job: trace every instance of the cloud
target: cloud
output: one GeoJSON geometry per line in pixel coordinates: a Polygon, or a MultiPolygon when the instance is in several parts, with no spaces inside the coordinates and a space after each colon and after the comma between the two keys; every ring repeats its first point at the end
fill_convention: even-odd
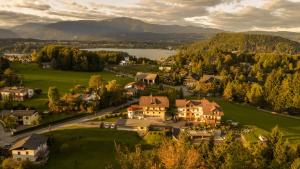
{"type": "Polygon", "coordinates": [[[0,4],[0,12],[2,10],[0,25],[4,26],[36,21],[41,22],[60,20],[98,20],[115,17],[130,17],[153,23],[166,24],[193,25],[200,26],[211,27],[233,31],[256,30],[289,30],[300,31],[300,24],[299,20],[300,16],[300,0],[130,0],[130,3],[125,5],[124,1],[118,0],[114,1],[96,0],[35,0],[31,1],[27,0],[10,0],[0,4]],[[8,11],[15,14],[11,15],[20,19],[13,20],[11,16],[6,16],[3,11],[8,11]]]}
{"type": "Polygon", "coordinates": [[[259,30],[292,30],[300,32],[300,21],[299,23],[300,13],[299,11],[300,7],[300,2],[294,2],[286,0],[275,0],[266,3],[260,7],[248,6],[238,6],[239,10],[233,11],[211,11],[208,16],[203,17],[203,16],[194,17],[190,18],[186,18],[186,20],[195,23],[204,23],[209,26],[234,31],[259,30]]]}
{"type": "Polygon", "coordinates": [[[7,11],[0,11],[0,25],[11,26],[19,25],[24,24],[30,22],[53,22],[58,21],[60,20],[44,17],[43,17],[32,15],[7,11]]]}
{"type": "Polygon", "coordinates": [[[36,0],[32,1],[28,1],[28,0],[27,1],[23,0],[24,1],[21,1],[15,4],[17,5],[14,6],[21,8],[27,8],[36,10],[40,10],[45,11],[43,10],[48,10],[52,7],[50,5],[42,3],[42,2],[36,0]]]}

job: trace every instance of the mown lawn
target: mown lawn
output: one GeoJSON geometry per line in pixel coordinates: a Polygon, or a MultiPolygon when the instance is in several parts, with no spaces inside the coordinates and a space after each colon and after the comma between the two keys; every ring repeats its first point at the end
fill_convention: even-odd
{"type": "Polygon", "coordinates": [[[300,119],[296,119],[273,114],[267,112],[261,111],[254,107],[248,105],[242,104],[231,103],[218,99],[217,102],[221,105],[223,109],[225,114],[224,119],[227,120],[232,120],[238,122],[243,125],[251,125],[267,131],[271,131],[271,129],[277,125],[278,125],[281,130],[286,138],[288,138],[291,143],[300,143],[300,119]]]}
{"type": "Polygon", "coordinates": [[[137,144],[143,143],[141,138],[134,132],[122,131],[108,129],[90,128],[82,129],[69,129],[54,131],[46,134],[53,138],[53,143],[51,149],[50,158],[44,169],[104,169],[106,165],[111,164],[113,165],[113,168],[118,168],[117,163],[115,159],[115,151],[114,142],[131,147],[137,144]]]}
{"type": "Polygon", "coordinates": [[[23,64],[15,63],[11,65],[16,72],[16,73],[22,76],[24,85],[30,87],[35,88],[39,88],[43,90],[42,94],[36,98],[25,101],[24,104],[30,106],[35,107],[39,110],[47,109],[47,103],[46,105],[48,88],[51,86],[56,86],[61,94],[62,95],[67,92],[74,86],[78,84],[87,86],[90,76],[95,74],[100,75],[105,81],[116,80],[120,85],[124,85],[129,82],[133,80],[127,77],[118,77],[114,74],[110,72],[105,71],[99,72],[86,72],[68,71],[64,71],[49,69],[42,69],[36,64],[23,64]]]}

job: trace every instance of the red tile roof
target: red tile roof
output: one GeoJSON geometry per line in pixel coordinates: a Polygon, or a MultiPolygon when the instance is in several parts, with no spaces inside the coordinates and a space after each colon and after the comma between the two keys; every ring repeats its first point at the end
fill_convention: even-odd
{"type": "Polygon", "coordinates": [[[150,95],[152,96],[144,96],[140,97],[139,104],[140,106],[157,107],[164,107],[168,108],[169,106],[169,101],[167,97],[165,96],[154,96],[150,95]]]}
{"type": "Polygon", "coordinates": [[[203,109],[203,114],[206,115],[211,115],[214,110],[218,110],[220,116],[221,115],[225,114],[222,111],[220,106],[215,102],[211,102],[206,99],[198,100],[191,100],[181,99],[177,99],[176,102],[176,107],[184,107],[192,105],[193,106],[201,106],[203,109]]]}

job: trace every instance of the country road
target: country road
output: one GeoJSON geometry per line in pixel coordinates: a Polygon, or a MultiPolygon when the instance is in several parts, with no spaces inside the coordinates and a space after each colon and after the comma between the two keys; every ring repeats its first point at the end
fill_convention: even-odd
{"type": "Polygon", "coordinates": [[[4,146],[6,144],[11,144],[15,142],[17,140],[21,138],[26,137],[33,134],[38,134],[45,133],[50,131],[55,130],[64,126],[69,125],[76,124],[90,120],[96,118],[96,117],[105,115],[117,110],[128,106],[132,104],[134,104],[138,102],[138,99],[133,99],[132,101],[128,101],[127,103],[119,105],[120,106],[106,108],[99,111],[90,115],[78,118],[79,119],[71,119],[71,120],[60,123],[50,126],[34,130],[30,131],[20,134],[12,136],[8,133],[5,133],[1,125],[0,126],[0,146],[4,146]]]}

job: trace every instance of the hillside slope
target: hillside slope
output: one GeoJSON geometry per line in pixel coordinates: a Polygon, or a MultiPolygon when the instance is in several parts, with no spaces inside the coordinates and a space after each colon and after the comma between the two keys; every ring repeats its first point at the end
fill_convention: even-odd
{"type": "Polygon", "coordinates": [[[216,49],[224,51],[231,51],[250,52],[248,53],[255,52],[268,52],[291,53],[299,53],[300,51],[300,43],[280,37],[277,36],[265,35],[249,34],[243,33],[220,33],[213,37],[208,44],[209,48],[212,49],[216,49]]]}
{"type": "Polygon", "coordinates": [[[11,31],[6,29],[0,29],[0,37],[1,39],[8,38],[18,38],[18,35],[11,31]]]}

